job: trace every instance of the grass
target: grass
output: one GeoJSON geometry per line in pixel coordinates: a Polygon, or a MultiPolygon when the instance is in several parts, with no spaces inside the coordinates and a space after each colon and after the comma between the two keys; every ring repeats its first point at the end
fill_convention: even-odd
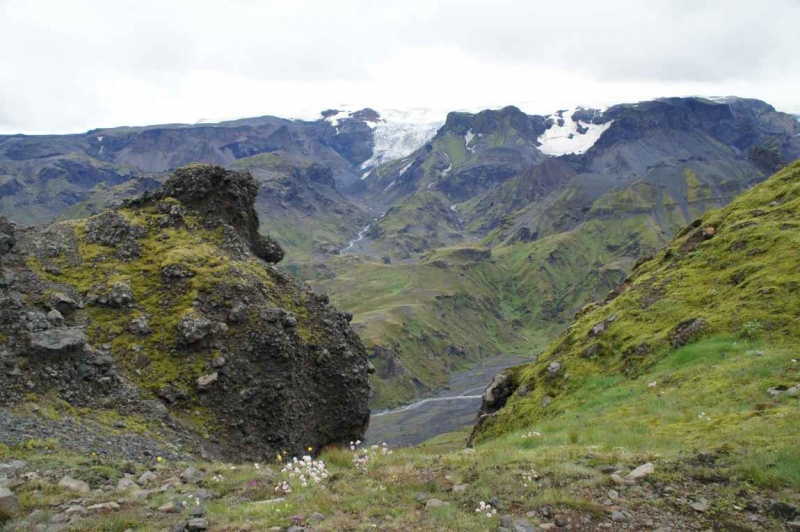
{"type": "MultiPolygon", "coordinates": [[[[578,397],[599,378],[615,380],[616,393],[625,388],[626,379],[648,374],[660,363],[674,364],[686,357],[704,360],[704,371],[709,371],[707,358],[717,364],[722,353],[737,353],[734,366],[759,386],[762,398],[770,383],[758,377],[770,371],[765,365],[745,367],[748,356],[730,346],[716,353],[710,348],[702,353],[675,352],[674,339],[679,324],[695,319],[702,320],[701,336],[719,339],[733,337],[743,345],[746,341],[761,340],[769,351],[781,352],[793,345],[799,327],[800,301],[795,295],[799,288],[796,261],[788,258],[800,256],[800,227],[792,222],[790,214],[800,207],[800,165],[796,164],[740,197],[727,207],[710,213],[682,232],[662,251],[639,267],[623,286],[620,295],[606,303],[588,306],[568,330],[552,344],[537,362],[518,371],[515,378],[532,392],[526,396],[512,398],[505,409],[485,424],[484,435],[493,436],[571,408],[578,397]],[[565,366],[565,374],[557,379],[547,378],[546,368],[555,359],[565,366]],[[610,319],[607,330],[597,337],[589,334],[591,327],[610,319]],[[540,406],[545,395],[553,398],[553,404],[545,410],[540,406]],[[701,235],[709,227],[715,228],[713,239],[701,235]]],[[[724,391],[735,374],[725,374],[718,381],[705,383],[702,389],[708,392],[724,391]]],[[[787,381],[797,377],[787,365],[787,381]]]]}

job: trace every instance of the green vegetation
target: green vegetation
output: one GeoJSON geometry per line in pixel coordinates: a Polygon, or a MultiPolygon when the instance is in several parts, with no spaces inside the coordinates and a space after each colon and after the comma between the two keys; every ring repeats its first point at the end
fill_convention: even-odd
{"type": "MultiPolygon", "coordinates": [[[[751,350],[729,346],[716,350],[711,347],[694,352],[699,360],[709,359],[699,380],[713,377],[719,367],[718,380],[702,381],[702,386],[694,385],[694,389],[709,392],[719,385],[753,412],[760,398],[768,402],[767,388],[796,380],[798,369],[784,350],[795,344],[800,326],[800,306],[797,262],[790,258],[800,256],[800,226],[792,221],[800,205],[800,164],[795,164],[748,192],[723,209],[709,213],[680,232],[666,248],[637,268],[621,288],[618,296],[585,308],[572,326],[533,364],[519,369],[513,377],[520,386],[525,384],[526,394],[516,394],[500,412],[482,424],[479,438],[488,438],[574,408],[577,396],[594,386],[593,396],[605,389],[623,391],[622,378],[648,374],[661,365],[693,357],[675,349],[702,336],[736,335],[743,341],[762,341],[762,348],[755,353],[772,353],[776,356],[748,355],[751,350]],[[730,385],[735,371],[753,381],[748,393],[730,385]],[[562,372],[553,377],[548,369],[552,362],[561,363],[562,372]],[[546,408],[541,407],[546,396],[553,400],[546,408]],[[769,360],[783,368],[768,369],[769,360]],[[728,358],[717,361],[724,353],[728,358]]],[[[796,402],[782,415],[797,414],[796,402]]],[[[788,435],[796,434],[796,425],[784,432],[788,435]]]]}

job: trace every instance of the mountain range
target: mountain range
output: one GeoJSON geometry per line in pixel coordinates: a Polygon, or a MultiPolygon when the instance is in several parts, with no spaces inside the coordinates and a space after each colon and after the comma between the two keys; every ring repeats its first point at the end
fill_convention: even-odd
{"type": "Polygon", "coordinates": [[[354,314],[353,325],[364,341],[377,371],[372,377],[373,406],[390,406],[430,392],[445,383],[448,373],[501,350],[533,354],[564,329],[575,312],[625,279],[637,261],[661,248],[685,224],[726,203],[800,155],[800,125],[797,118],[751,98],[662,98],[600,109],[577,108],[560,110],[548,115],[529,115],[517,108],[449,113],[443,122],[419,122],[369,109],[327,109],[316,122],[264,117],[209,124],[110,128],[74,135],[0,135],[0,212],[23,224],[84,217],[162,183],[171,170],[191,162],[211,163],[250,172],[261,186],[255,205],[263,231],[275,237],[288,252],[282,266],[330,295],[338,306],[354,314]]]}

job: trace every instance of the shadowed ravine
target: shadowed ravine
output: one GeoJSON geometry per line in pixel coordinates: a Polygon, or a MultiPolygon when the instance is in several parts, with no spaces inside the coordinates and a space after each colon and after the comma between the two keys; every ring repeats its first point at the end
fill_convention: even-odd
{"type": "Polygon", "coordinates": [[[482,360],[470,370],[453,374],[450,379],[449,388],[441,391],[435,395],[391,410],[375,411],[371,414],[370,426],[365,439],[370,444],[385,442],[392,446],[409,446],[416,445],[440,434],[455,431],[473,424],[481,403],[481,393],[495,375],[507,367],[530,362],[530,358],[512,355],[500,355],[482,360]]]}

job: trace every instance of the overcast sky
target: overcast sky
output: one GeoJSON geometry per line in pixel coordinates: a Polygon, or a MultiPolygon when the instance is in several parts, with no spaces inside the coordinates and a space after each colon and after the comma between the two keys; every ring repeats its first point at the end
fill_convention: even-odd
{"type": "Polygon", "coordinates": [[[185,0],[0,0],[0,133],[82,132],[90,128],[268,115],[311,118],[321,110],[344,104],[399,109],[422,107],[441,112],[516,104],[529,112],[544,113],[574,105],[610,104],[671,95],[737,95],[762,98],[784,111],[800,113],[800,0],[589,0],[585,1],[485,0],[478,1],[432,0],[185,0]]]}

